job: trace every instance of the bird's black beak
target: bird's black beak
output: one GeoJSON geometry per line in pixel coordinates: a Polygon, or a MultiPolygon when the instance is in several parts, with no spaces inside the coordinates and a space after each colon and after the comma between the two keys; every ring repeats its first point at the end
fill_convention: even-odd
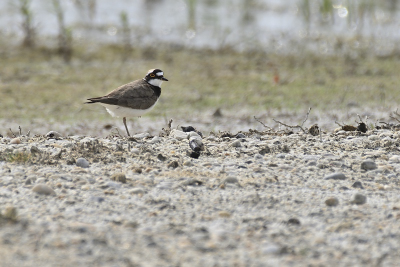
{"type": "Polygon", "coordinates": [[[169,80],[164,77],[161,77],[161,80],[166,81],[167,81],[169,80]]]}

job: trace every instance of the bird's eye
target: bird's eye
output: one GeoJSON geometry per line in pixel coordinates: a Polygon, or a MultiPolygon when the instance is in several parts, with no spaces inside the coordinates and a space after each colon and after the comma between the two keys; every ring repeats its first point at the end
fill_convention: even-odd
{"type": "Polygon", "coordinates": [[[151,73],[150,76],[151,77],[155,77],[155,74],[151,73]]]}

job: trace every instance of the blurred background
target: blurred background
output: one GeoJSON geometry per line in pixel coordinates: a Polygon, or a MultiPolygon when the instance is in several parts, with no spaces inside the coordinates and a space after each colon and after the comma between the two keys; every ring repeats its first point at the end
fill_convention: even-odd
{"type": "Polygon", "coordinates": [[[264,129],[255,119],[254,115],[271,127],[277,127],[271,118],[280,118],[296,124],[303,119],[309,107],[313,109],[310,115],[310,123],[318,123],[327,129],[334,128],[336,120],[353,122],[357,114],[370,117],[373,124],[382,119],[388,120],[399,99],[397,92],[400,51],[400,17],[398,0],[319,0],[130,0],[1,0],[0,5],[0,113],[0,133],[6,133],[7,129],[20,126],[42,134],[48,130],[58,130],[66,134],[105,135],[122,126],[122,120],[110,117],[102,107],[82,105],[86,98],[100,96],[125,83],[143,77],[149,68],[162,68],[170,82],[164,83],[161,99],[155,109],[143,118],[129,121],[139,131],[158,132],[171,117],[179,124],[197,123],[208,130],[247,130],[251,128],[264,129]]]}

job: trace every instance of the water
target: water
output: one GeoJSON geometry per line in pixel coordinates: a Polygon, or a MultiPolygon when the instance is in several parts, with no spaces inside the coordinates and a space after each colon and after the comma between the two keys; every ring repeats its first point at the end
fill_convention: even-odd
{"type": "MultiPolygon", "coordinates": [[[[293,42],[297,44],[311,44],[322,53],[332,52],[340,38],[348,40],[356,36],[373,38],[376,51],[393,51],[400,36],[400,18],[396,0],[379,1],[379,4],[365,0],[355,1],[259,0],[119,0],[115,1],[103,0],[61,0],[65,16],[65,24],[72,29],[74,40],[79,41],[121,42],[121,13],[126,11],[131,32],[131,41],[133,45],[157,45],[161,43],[172,43],[189,47],[199,47],[220,48],[226,46],[239,50],[260,49],[278,51],[290,51],[293,47],[293,42]],[[320,3],[329,3],[325,7],[320,3]],[[92,7],[87,3],[93,3],[92,7]]],[[[37,33],[41,36],[56,36],[58,32],[58,25],[51,0],[30,0],[37,33]]],[[[18,1],[0,0],[0,25],[2,34],[22,36],[22,18],[17,9],[18,1]]],[[[351,44],[356,48],[362,44],[356,42],[351,44]]]]}

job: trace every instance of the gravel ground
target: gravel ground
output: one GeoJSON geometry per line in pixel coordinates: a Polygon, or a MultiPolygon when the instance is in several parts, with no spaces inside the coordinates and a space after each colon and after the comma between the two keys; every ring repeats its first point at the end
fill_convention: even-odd
{"type": "Polygon", "coordinates": [[[400,261],[400,200],[399,180],[400,162],[399,150],[400,134],[391,130],[375,130],[362,133],[355,131],[329,131],[318,136],[302,133],[278,134],[256,131],[244,132],[240,135],[204,133],[202,138],[193,132],[187,133],[175,129],[161,137],[143,132],[130,139],[118,136],[103,138],[83,136],[59,136],[55,133],[35,137],[0,138],[0,266],[381,266],[397,266],[400,261]],[[205,149],[197,153],[193,151],[189,144],[197,151],[203,143],[205,149]]]}

